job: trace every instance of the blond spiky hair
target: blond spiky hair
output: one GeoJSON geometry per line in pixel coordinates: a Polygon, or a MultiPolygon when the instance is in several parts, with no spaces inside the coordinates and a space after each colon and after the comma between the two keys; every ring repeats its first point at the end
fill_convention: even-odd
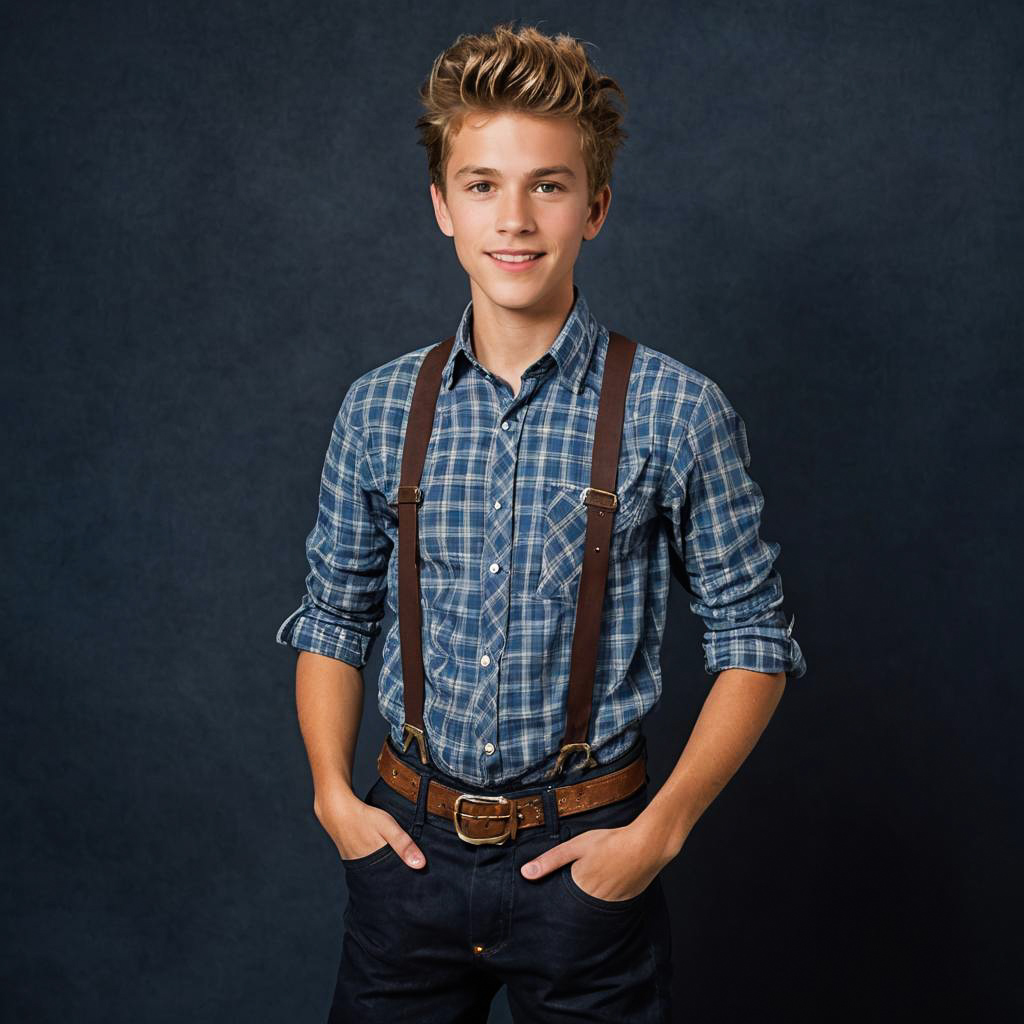
{"type": "Polygon", "coordinates": [[[446,198],[445,170],[454,139],[466,115],[472,112],[518,112],[538,116],[573,118],[579,130],[581,151],[587,171],[590,202],[611,179],[614,157],[628,134],[622,127],[622,115],[611,102],[611,92],[617,93],[625,104],[625,93],[614,80],[596,71],[579,40],[565,33],[550,37],[528,25],[515,30],[513,21],[496,25],[489,34],[461,35],[435,59],[430,73],[418,91],[426,112],[415,123],[427,152],[429,177],[446,198]]]}

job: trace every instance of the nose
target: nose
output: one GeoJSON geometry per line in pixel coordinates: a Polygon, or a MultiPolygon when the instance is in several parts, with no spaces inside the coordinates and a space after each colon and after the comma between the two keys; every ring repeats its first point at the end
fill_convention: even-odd
{"type": "Polygon", "coordinates": [[[498,205],[496,226],[499,231],[504,232],[518,233],[524,230],[532,230],[534,226],[530,205],[528,199],[516,190],[508,190],[500,197],[498,205]]]}

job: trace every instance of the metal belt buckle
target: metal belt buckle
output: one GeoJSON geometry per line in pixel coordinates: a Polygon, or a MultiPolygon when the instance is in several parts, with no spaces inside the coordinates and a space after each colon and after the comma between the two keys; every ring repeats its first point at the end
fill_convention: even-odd
{"type": "Polygon", "coordinates": [[[454,803],[453,820],[456,832],[460,839],[472,845],[499,844],[504,843],[507,839],[515,837],[517,824],[512,812],[512,804],[506,796],[498,796],[476,795],[468,793],[461,793],[456,798],[454,803]],[[506,830],[503,834],[491,837],[471,837],[462,832],[459,825],[459,814],[462,801],[467,799],[480,802],[495,803],[503,803],[509,806],[509,811],[507,815],[495,815],[490,817],[496,818],[507,817],[509,820],[506,826],[506,830]]]}

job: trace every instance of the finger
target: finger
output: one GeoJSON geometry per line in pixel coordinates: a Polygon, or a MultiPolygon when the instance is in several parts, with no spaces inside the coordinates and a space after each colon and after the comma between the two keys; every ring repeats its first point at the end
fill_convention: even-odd
{"type": "Polygon", "coordinates": [[[521,873],[524,877],[535,880],[545,875],[578,857],[580,853],[578,840],[582,836],[577,836],[555,846],[522,866],[521,873]]]}
{"type": "Polygon", "coordinates": [[[391,813],[380,807],[379,811],[382,818],[380,826],[380,832],[402,860],[411,867],[420,868],[425,864],[425,857],[422,851],[391,813]]]}
{"type": "Polygon", "coordinates": [[[407,832],[399,828],[390,841],[395,850],[404,862],[412,868],[422,868],[425,863],[425,857],[422,851],[407,832]]]}

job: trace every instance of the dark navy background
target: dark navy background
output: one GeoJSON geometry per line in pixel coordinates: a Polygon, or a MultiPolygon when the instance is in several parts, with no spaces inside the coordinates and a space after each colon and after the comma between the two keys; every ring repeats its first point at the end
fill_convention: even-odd
{"type": "MultiPolygon", "coordinates": [[[[2,795],[0,1018],[20,1022],[313,1022],[325,1019],[340,945],[345,882],[336,849],[318,824],[294,706],[294,653],[274,644],[274,631],[300,598],[322,460],[340,399],[357,374],[451,333],[469,296],[467,280],[430,210],[424,151],[416,144],[417,86],[444,45],[512,15],[589,40],[595,61],[623,85],[630,103],[608,224],[583,250],[577,278],[602,322],[693,365],[719,382],[748,425],[753,475],[765,492],[764,536],[783,545],[778,566],[810,671],[793,681],[760,744],[663,873],[673,911],[679,1021],[901,1020],[943,1011],[964,1020],[1005,1020],[1020,1014],[1021,713],[1020,632],[1022,137],[1024,14],[1018,2],[795,2],[571,5],[121,2],[74,4],[35,1],[5,5],[0,18],[3,401],[5,493],[4,679],[0,712],[2,795]]],[[[676,589],[663,664],[665,697],[647,724],[656,787],[673,767],[713,678],[703,673],[699,624],[676,589]]],[[[384,728],[374,705],[380,647],[371,662],[356,781],[366,790],[384,728]]]]}

